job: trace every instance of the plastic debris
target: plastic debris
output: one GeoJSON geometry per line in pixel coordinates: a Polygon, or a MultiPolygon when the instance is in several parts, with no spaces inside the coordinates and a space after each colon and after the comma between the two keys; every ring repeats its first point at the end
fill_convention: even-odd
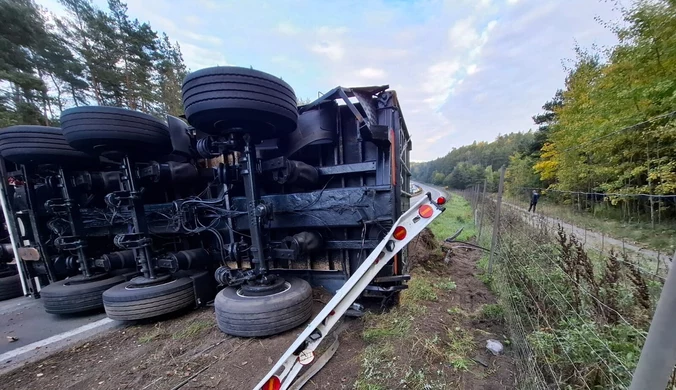
{"type": "Polygon", "coordinates": [[[486,343],[486,347],[493,355],[497,355],[501,354],[504,348],[501,342],[498,341],[493,339],[489,339],[486,343]]]}

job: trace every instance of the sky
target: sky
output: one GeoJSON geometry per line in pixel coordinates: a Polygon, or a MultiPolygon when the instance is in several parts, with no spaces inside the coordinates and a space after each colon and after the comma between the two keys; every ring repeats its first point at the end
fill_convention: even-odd
{"type": "MultiPolygon", "coordinates": [[[[346,87],[389,84],[397,92],[413,143],[412,161],[424,161],[443,156],[453,148],[479,141],[492,141],[500,134],[535,129],[531,119],[564,83],[566,73],[561,61],[574,58],[574,46],[612,46],[616,41],[614,35],[595,20],[614,21],[621,17],[608,0],[268,0],[127,0],[130,16],[150,23],[155,30],[166,32],[172,40],[180,43],[186,65],[192,70],[218,65],[250,66],[282,78],[292,86],[299,98],[311,99],[339,85],[346,87]]],[[[65,14],[57,0],[36,1],[58,15],[65,14]]],[[[106,0],[92,0],[101,7],[105,7],[106,0]]]]}

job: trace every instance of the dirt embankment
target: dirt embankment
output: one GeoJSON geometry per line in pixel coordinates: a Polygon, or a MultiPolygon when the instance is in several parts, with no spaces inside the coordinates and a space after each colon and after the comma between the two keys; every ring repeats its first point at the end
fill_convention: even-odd
{"type": "MultiPolygon", "coordinates": [[[[412,248],[413,276],[411,287],[401,298],[401,306],[383,313],[371,313],[361,320],[346,319],[337,354],[303,389],[513,389],[512,358],[508,344],[504,355],[494,356],[485,351],[485,341],[490,338],[504,340],[505,330],[494,296],[477,277],[478,251],[456,250],[449,264],[444,264],[442,253],[425,237],[426,244],[412,248]]],[[[245,339],[226,336],[216,328],[212,308],[205,308],[156,323],[139,324],[113,331],[37,362],[26,365],[0,377],[3,389],[135,389],[140,390],[171,389],[182,384],[181,389],[251,389],[293,341],[302,328],[265,339],[245,339]]],[[[318,289],[315,293],[315,313],[331,298],[318,289]]]]}

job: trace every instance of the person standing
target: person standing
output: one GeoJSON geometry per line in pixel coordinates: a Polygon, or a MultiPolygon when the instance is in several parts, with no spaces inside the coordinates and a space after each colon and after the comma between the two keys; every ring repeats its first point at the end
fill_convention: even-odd
{"type": "Polygon", "coordinates": [[[537,203],[539,199],[540,194],[539,193],[537,190],[533,190],[531,197],[530,204],[530,206],[528,210],[530,212],[536,212],[536,209],[537,203]]]}

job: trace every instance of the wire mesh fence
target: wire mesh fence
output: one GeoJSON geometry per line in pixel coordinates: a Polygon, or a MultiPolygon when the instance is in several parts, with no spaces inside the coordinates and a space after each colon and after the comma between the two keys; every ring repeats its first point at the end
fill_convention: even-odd
{"type": "MultiPolygon", "coordinates": [[[[671,262],[670,257],[660,250],[649,250],[636,244],[610,236],[606,231],[591,229],[590,224],[579,223],[580,219],[565,219],[556,214],[559,209],[538,204],[536,210],[528,210],[531,191],[487,195],[480,184],[461,193],[474,208],[479,245],[489,246],[495,233],[492,273],[487,279],[504,307],[514,349],[518,358],[518,378],[521,389],[623,389],[629,387],[646,339],[651,320],[671,262]]],[[[586,218],[594,218],[594,213],[587,213],[586,218]]],[[[668,388],[673,389],[675,384],[672,380],[668,388]]]]}

